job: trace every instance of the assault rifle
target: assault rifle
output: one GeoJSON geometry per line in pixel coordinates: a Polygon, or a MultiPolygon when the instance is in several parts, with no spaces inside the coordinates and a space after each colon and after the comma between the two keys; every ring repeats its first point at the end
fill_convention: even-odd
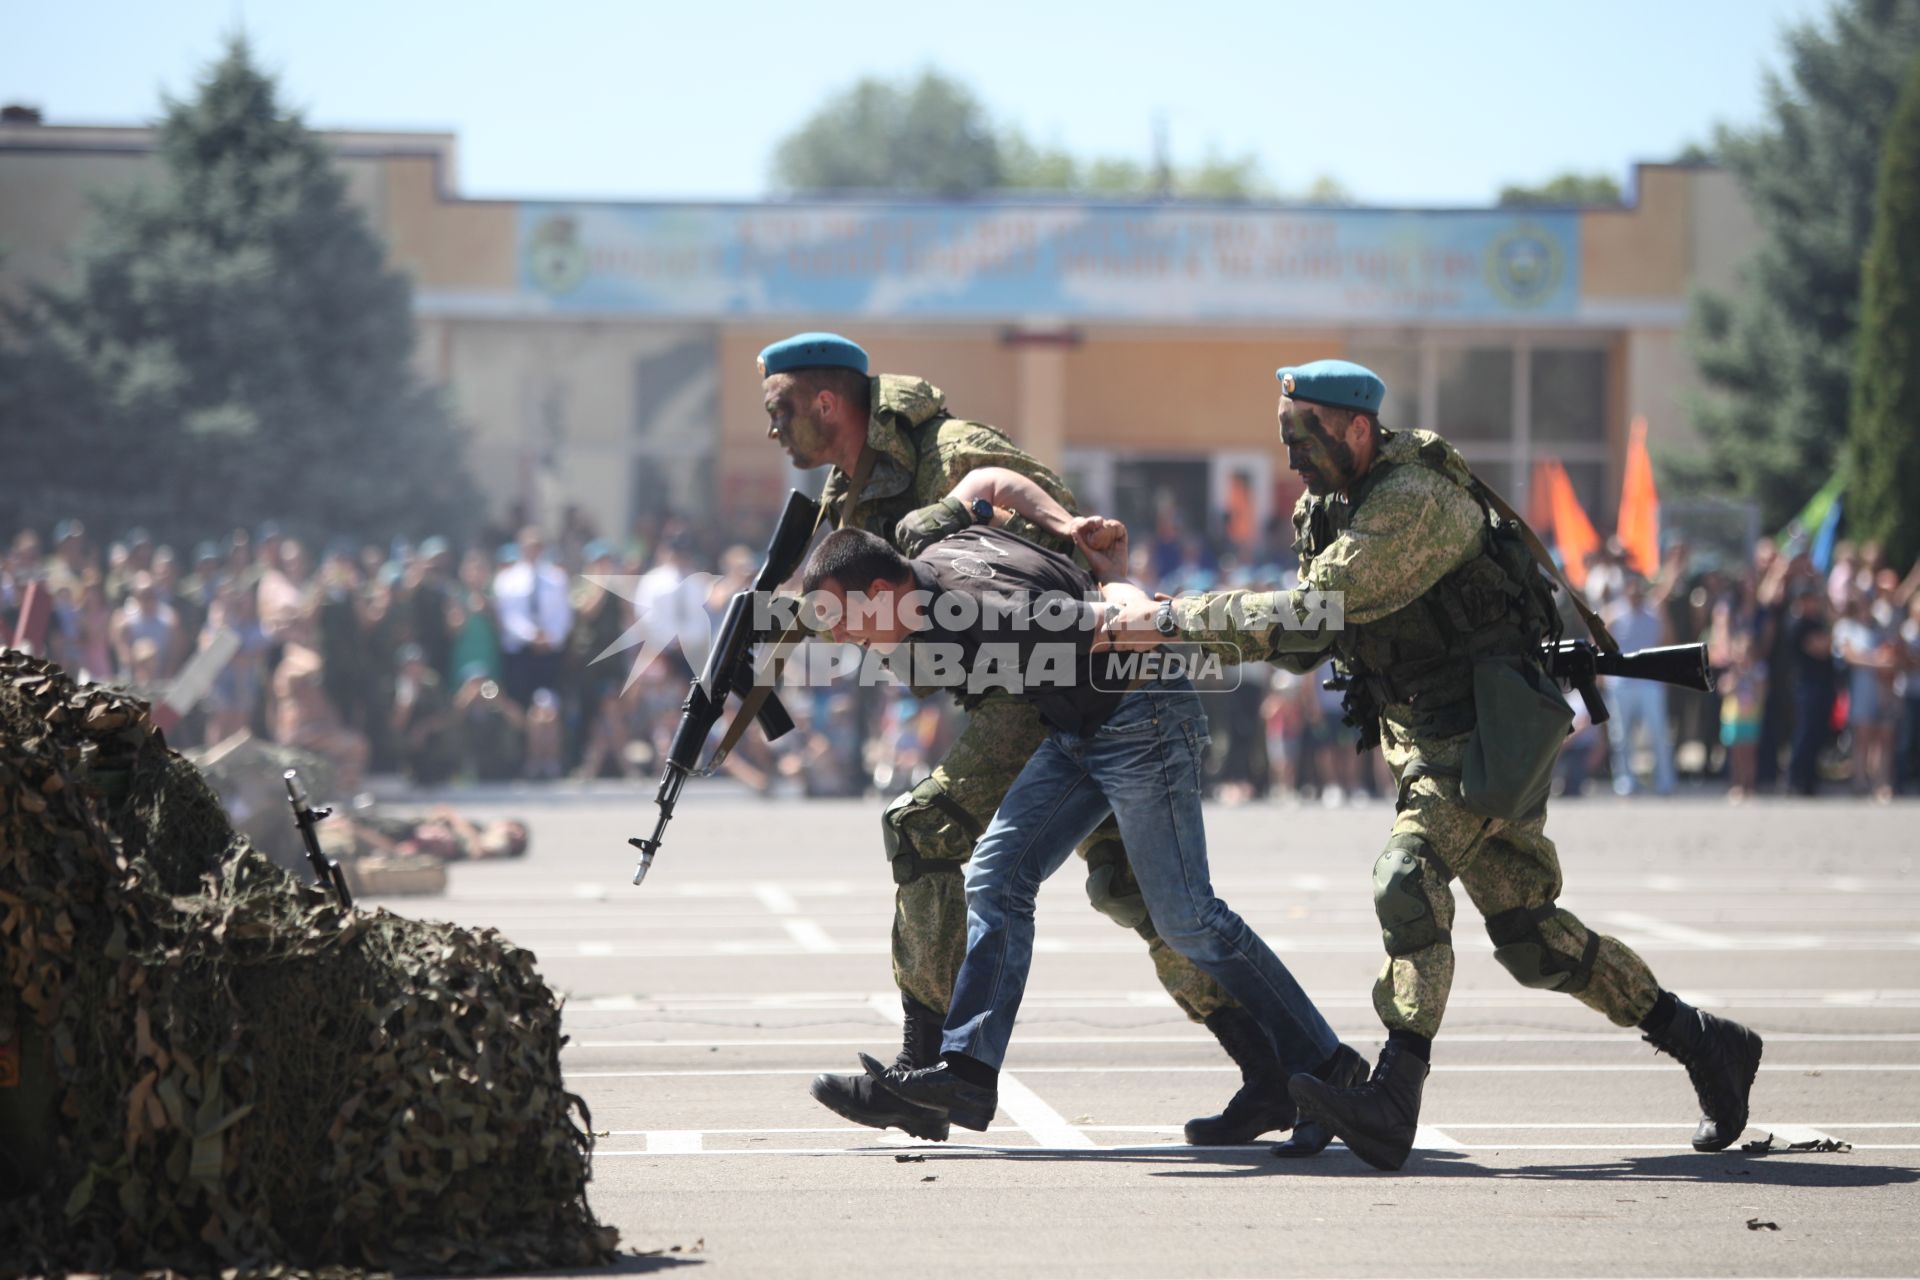
{"type": "Polygon", "coordinates": [[[317,838],[317,823],[332,813],[331,807],[315,809],[310,806],[308,795],[295,770],[287,769],[283,775],[296,824],[300,831],[308,858],[315,871],[317,882],[324,889],[330,887],[344,910],[352,910],[353,902],[344,874],[338,862],[327,857],[321,848],[317,838]]]}
{"type": "Polygon", "coordinates": [[[1550,675],[1579,692],[1593,724],[1607,722],[1610,715],[1598,689],[1597,677],[1605,676],[1656,681],[1703,692],[1713,692],[1715,680],[1707,662],[1706,646],[1701,643],[1655,647],[1628,653],[1608,653],[1588,641],[1565,640],[1546,647],[1545,656],[1550,675]]]}
{"type": "Polygon", "coordinates": [[[710,733],[724,713],[729,693],[740,695],[743,704],[734,719],[750,715],[761,725],[769,741],[779,739],[795,726],[769,685],[755,685],[754,653],[757,646],[781,638],[765,604],[776,587],[797,571],[819,520],[819,503],[797,491],[791,491],[753,585],[733,595],[702,672],[692,680],[663,769],[655,800],[660,810],[652,837],[628,839],[642,853],[631,883],[643,883],[687,778],[711,776],[724,761],[745,725],[731,726],[705,767],[699,767],[699,759],[710,733]]]}

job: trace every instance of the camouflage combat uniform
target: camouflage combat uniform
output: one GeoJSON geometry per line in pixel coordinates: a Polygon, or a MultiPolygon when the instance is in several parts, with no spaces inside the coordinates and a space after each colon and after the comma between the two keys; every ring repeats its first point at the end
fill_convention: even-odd
{"type": "Polygon", "coordinates": [[[1539,637],[1524,626],[1530,604],[1521,582],[1528,562],[1503,568],[1487,510],[1473,492],[1470,473],[1451,446],[1430,432],[1388,431],[1373,465],[1344,497],[1303,496],[1293,518],[1302,562],[1300,590],[1278,593],[1231,592],[1181,598],[1172,611],[1183,634],[1217,653],[1303,672],[1332,657],[1355,686],[1349,700],[1364,736],[1375,728],[1400,790],[1393,832],[1374,870],[1375,900],[1388,958],[1373,990],[1376,1010],[1387,1027],[1432,1037],[1440,1026],[1454,970],[1450,881],[1457,878],[1484,917],[1499,961],[1526,985],[1568,992],[1624,1027],[1644,1019],[1660,991],[1646,964],[1623,943],[1591,931],[1556,902],[1563,883],[1554,845],[1544,835],[1545,807],[1517,822],[1484,817],[1462,803],[1460,773],[1475,722],[1472,684],[1474,659],[1532,661],[1539,637]],[[1341,593],[1344,605],[1343,627],[1299,592],[1341,593]]]}
{"type": "MultiPolygon", "coordinates": [[[[928,778],[890,804],[882,819],[897,893],[892,946],[895,980],[903,994],[944,1015],[966,946],[967,921],[961,869],[998,804],[1049,731],[1031,705],[1003,693],[963,701],[967,725],[928,778]]],[[[912,553],[899,539],[902,520],[928,534],[941,513],[933,509],[969,471],[982,467],[1003,467],[1031,479],[1070,512],[1076,510],[1072,492],[1049,469],[1018,449],[998,428],[950,416],[942,391],[917,378],[882,374],[872,379],[869,443],[877,452],[874,468],[848,523],[867,530],[912,553]]],[[[1079,850],[1089,863],[1088,894],[1096,908],[1143,936],[1159,980],[1180,1007],[1196,1021],[1235,1003],[1214,981],[1163,941],[1154,930],[1111,820],[1079,850]]],[[[828,520],[837,524],[850,479],[835,468],[821,495],[828,520]]],[[[1009,530],[1050,549],[1072,554],[1070,543],[1016,517],[1009,530]]]]}

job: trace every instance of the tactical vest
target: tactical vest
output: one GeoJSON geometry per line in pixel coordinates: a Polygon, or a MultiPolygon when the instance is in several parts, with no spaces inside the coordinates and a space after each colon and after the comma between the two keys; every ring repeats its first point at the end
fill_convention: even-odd
{"type": "Polygon", "coordinates": [[[1468,731],[1474,723],[1473,664],[1482,657],[1537,655],[1543,642],[1558,638],[1561,623],[1552,598],[1553,587],[1538,569],[1516,529],[1490,510],[1481,484],[1450,445],[1429,433],[1412,433],[1422,444],[1410,460],[1377,461],[1341,502],[1329,496],[1310,496],[1295,515],[1296,544],[1304,580],[1311,563],[1343,533],[1366,496],[1399,466],[1422,466],[1472,495],[1485,517],[1480,551],[1402,609],[1369,623],[1348,625],[1334,635],[1335,688],[1346,688],[1346,722],[1359,730],[1362,750],[1378,741],[1380,717],[1394,707],[1393,718],[1421,735],[1448,736],[1468,731]]]}

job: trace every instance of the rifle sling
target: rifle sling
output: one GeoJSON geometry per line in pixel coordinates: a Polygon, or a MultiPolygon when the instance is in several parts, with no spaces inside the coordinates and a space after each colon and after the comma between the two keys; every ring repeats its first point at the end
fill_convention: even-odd
{"type": "MultiPolygon", "coordinates": [[[[745,697],[726,730],[708,766],[709,773],[718,768],[728,757],[779,683],[787,656],[809,632],[796,617],[796,621],[775,639],[769,661],[769,680],[757,684],[745,697]]],[[[878,451],[868,444],[863,448],[842,501],[836,527],[847,528],[876,463],[878,451]]],[[[827,506],[823,503],[808,545],[828,518],[827,506]]]]}
{"type": "Polygon", "coordinates": [[[1515,526],[1531,555],[1552,580],[1565,590],[1576,612],[1598,646],[1606,653],[1619,654],[1620,647],[1603,622],[1555,564],[1540,538],[1503,498],[1480,478],[1474,476],[1495,512],[1515,526]]]}

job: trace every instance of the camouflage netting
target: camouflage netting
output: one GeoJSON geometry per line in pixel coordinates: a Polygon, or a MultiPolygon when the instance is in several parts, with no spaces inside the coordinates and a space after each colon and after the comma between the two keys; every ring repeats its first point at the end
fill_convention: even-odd
{"type": "Polygon", "coordinates": [[[364,910],[343,916],[329,899],[270,863],[233,832],[210,789],[149,725],[144,704],[102,689],[78,689],[56,668],[11,652],[0,656],[0,1042],[14,1036],[19,1080],[0,1090],[1,1273],[170,1267],[196,1273],[274,1265],[465,1271],[595,1264],[611,1259],[617,1235],[595,1221],[584,1199],[592,1142],[585,1105],[561,1086],[559,1003],[535,970],[533,956],[495,934],[364,910]]]}

